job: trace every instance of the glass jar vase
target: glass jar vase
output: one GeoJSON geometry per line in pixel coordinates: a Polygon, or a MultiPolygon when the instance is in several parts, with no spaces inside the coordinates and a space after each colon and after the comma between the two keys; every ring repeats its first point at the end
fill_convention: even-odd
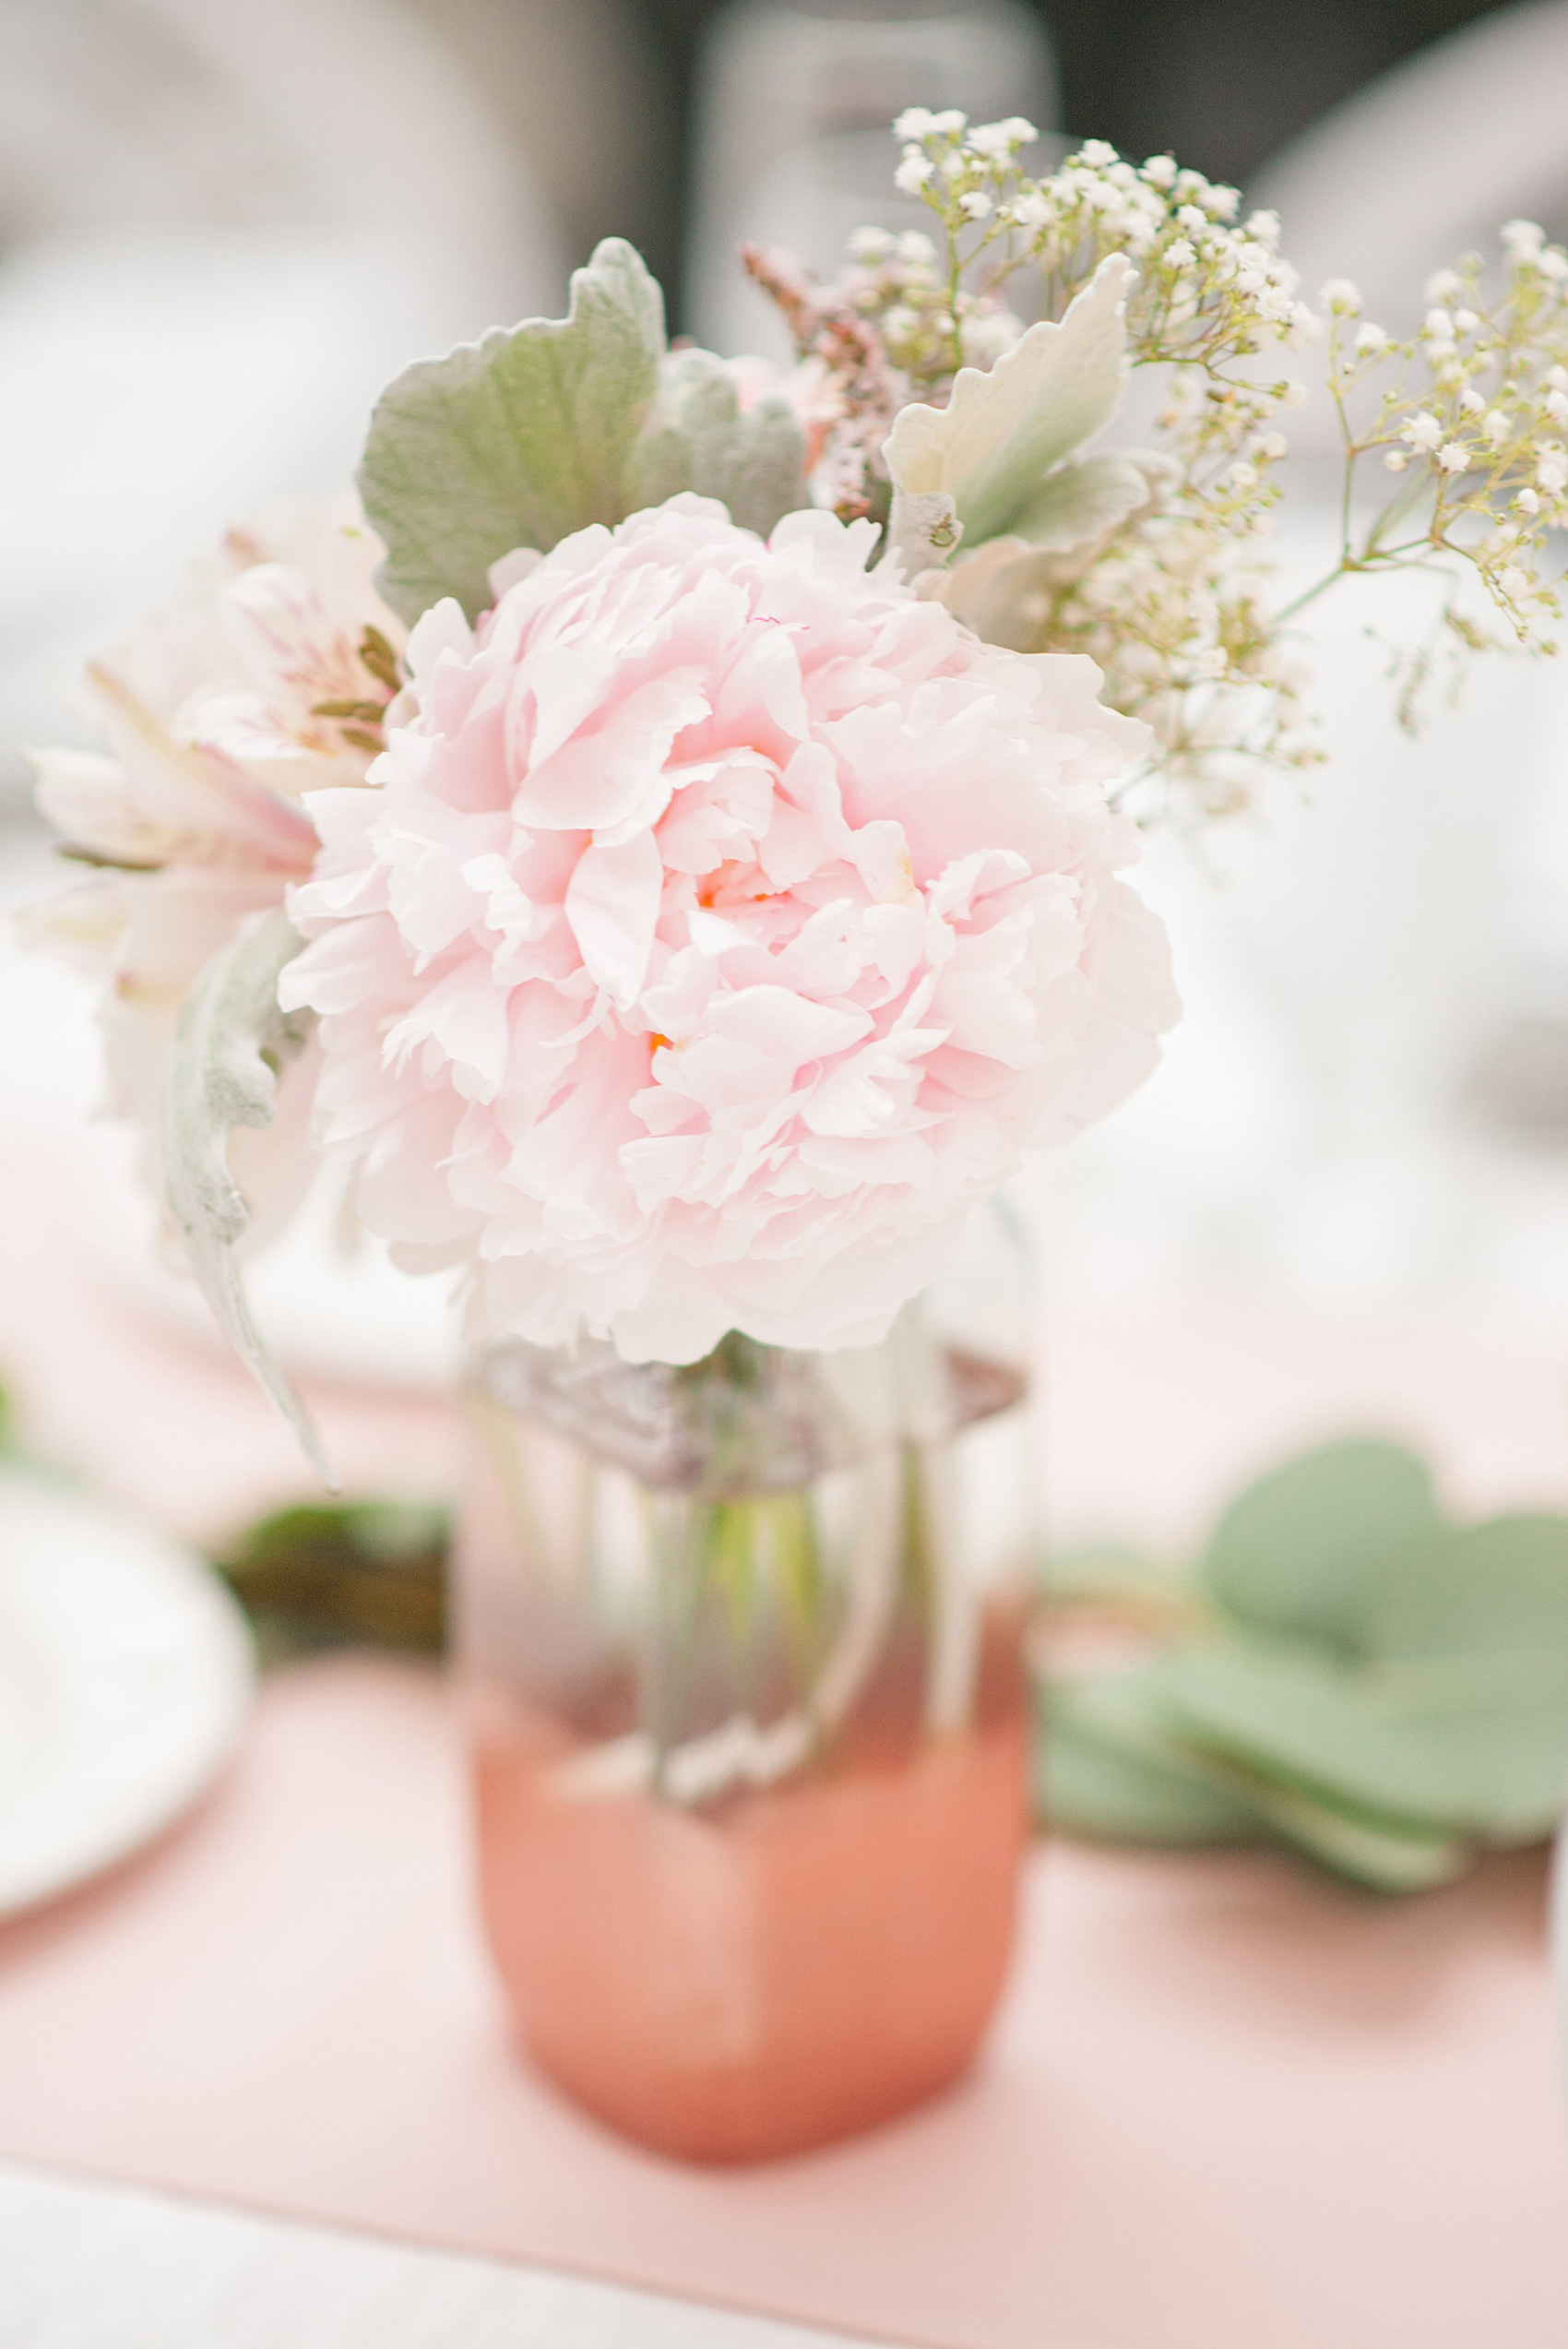
{"type": "Polygon", "coordinates": [[[905,1313],[882,1346],[812,1355],[730,1336],[701,1364],[628,1365],[602,1344],[562,1353],[506,1341],[477,1360],[467,1392],[472,1452],[457,1544],[456,1645],[471,1738],[481,1908],[491,1949],[527,2051],[570,2095],[626,2135],[690,2159],[754,2159],[814,2145],[890,2116],[950,2083],[970,2061],[1005,1977],[1028,1819],[1028,1736],[1021,1654],[1035,1515],[1020,1294],[1011,1253],[992,1254],[905,1313]]]}

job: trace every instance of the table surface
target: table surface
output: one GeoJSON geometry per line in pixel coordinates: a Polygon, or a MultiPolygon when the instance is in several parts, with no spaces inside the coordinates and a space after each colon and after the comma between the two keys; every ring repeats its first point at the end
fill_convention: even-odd
{"type": "Polygon", "coordinates": [[[0,2164],[0,2338],[8,2349],[857,2349],[849,2337],[522,2265],[450,2254],[199,2204],[165,2194],[0,2164]]]}
{"type": "Polygon", "coordinates": [[[630,2149],[580,2116],[514,2060],[471,1919],[460,1763],[436,1675],[374,1660],[321,1662],[273,1678],[240,1762],[204,1807],[152,1854],[0,1934],[0,2153],[456,2249],[490,2252],[946,2349],[1320,2349],[1342,2340],[1360,2349],[1548,2349],[1568,2338],[1568,2182],[1541,1951],[1542,1864],[1514,1854],[1440,1894],[1391,1906],[1261,1856],[1114,1855],[1058,1844],[1034,1861],[1016,1980],[984,2061],[959,2091],[901,2124],[811,2157],[755,2169],[705,2174],[630,2149]]]}
{"type": "MultiPolygon", "coordinates": [[[[1503,1855],[1441,1893],[1391,1904],[1356,1894],[1280,1857],[1119,1854],[1057,1843],[1034,1858],[1016,1977],[981,2065],[944,2102],[857,2142],[772,2167],[708,2175],[623,2146],[564,2105],[514,2059],[474,1926],[460,1763],[435,1675],[379,1662],[336,1660],[274,1675],[238,1762],[202,1807],[153,1851],[65,1901],[0,1928],[0,2155],[414,2244],[612,2279],[792,2321],[944,2349],[1559,2349],[1568,2335],[1568,2171],[1543,1945],[1544,1866],[1539,1854],[1503,1855]]],[[[1370,1421],[1427,1443],[1462,1505],[1556,1500],[1568,1491],[1568,1420],[1559,1364],[1487,1352],[1428,1329],[1320,1320],[1213,1294],[1058,1308],[1045,1455],[1063,1527],[1181,1535],[1241,1470],[1309,1436],[1370,1421]]],[[[41,1145],[0,1163],[0,1360],[23,1386],[33,1436],[137,1508],[203,1535],[301,1487],[290,1445],[239,1373],[113,1305],[77,1244],[68,1168],[41,1145]]],[[[451,1428],[436,1405],[322,1390],[315,1396],[334,1451],[356,1483],[426,1487],[448,1472],[451,1428]]],[[[244,2349],[302,2349],[292,2335],[244,2331],[244,2349]]],[[[78,2349],[65,2319],[36,2349],[78,2349]]]]}

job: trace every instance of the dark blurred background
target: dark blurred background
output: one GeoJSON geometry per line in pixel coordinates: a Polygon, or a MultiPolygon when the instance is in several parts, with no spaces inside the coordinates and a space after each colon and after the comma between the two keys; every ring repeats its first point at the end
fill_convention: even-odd
{"type": "MultiPolygon", "coordinates": [[[[1428,43],[1496,9],[1471,0],[1023,0],[1045,28],[1056,55],[1062,127],[1075,137],[1101,137],[1134,157],[1167,150],[1214,178],[1241,184],[1326,110],[1428,43]]],[[[661,86],[650,97],[674,133],[650,162],[644,225],[645,248],[682,314],[682,221],[698,45],[726,0],[636,0],[636,12],[659,61],[661,86]]],[[[468,0],[445,0],[448,13],[482,13],[468,0]]],[[[919,5],[887,8],[885,14],[919,15],[919,5]]],[[[963,7],[944,0],[943,14],[963,14],[963,7]]],[[[884,13],[852,6],[837,13],[884,13]]]]}

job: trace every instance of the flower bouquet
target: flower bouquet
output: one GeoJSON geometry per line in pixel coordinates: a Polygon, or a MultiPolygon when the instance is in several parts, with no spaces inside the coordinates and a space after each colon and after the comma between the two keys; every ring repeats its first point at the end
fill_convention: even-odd
{"type": "MultiPolygon", "coordinates": [[[[291,1211],[321,1154],[350,1171],[352,1210],[409,1270],[456,1269],[474,1353],[455,1616],[473,1731],[484,1916],[524,2041],[572,2093],[633,2135],[705,2158],[778,2152],[878,2119],[943,2085],[969,2060],[1004,1977],[1027,1819],[1022,1634],[1030,1550],[1026,1284],[1005,1229],[977,1225],[1033,1146],[1066,1139],[1140,1082],[1177,1010],[1165,934],[1125,879],[1148,814],[1236,807],[1265,769],[1315,755],[1262,550],[1294,386],[1275,362],[1312,328],[1267,217],[1162,156],[1136,168],[1093,142],[1042,181],[1021,163],[1031,126],[911,112],[897,180],[931,206],[932,235],[861,232],[831,285],[773,253],[744,256],[796,338],[789,373],[666,344],[660,293],[629,244],[609,240],[574,278],[570,308],[408,369],[373,414],[355,503],[278,510],[231,536],[178,602],[89,673],[108,754],[42,754],[42,804],[93,875],[38,925],[103,969],[111,1106],[141,1125],[149,1175],[220,1323],[322,1462],[307,1416],[248,1316],[236,1252],[291,1211]],[[1133,377],[1158,386],[1143,447],[1115,438],[1133,377]]],[[[1478,644],[1466,576],[1527,637],[1554,614],[1544,534],[1563,509],[1568,261],[1515,223],[1498,303],[1466,262],[1411,341],[1352,327],[1354,292],[1331,288],[1330,388],[1347,424],[1342,572],[1432,568],[1448,639],[1478,644]],[[1376,513],[1354,487],[1374,454],[1398,479],[1376,513]]]]}

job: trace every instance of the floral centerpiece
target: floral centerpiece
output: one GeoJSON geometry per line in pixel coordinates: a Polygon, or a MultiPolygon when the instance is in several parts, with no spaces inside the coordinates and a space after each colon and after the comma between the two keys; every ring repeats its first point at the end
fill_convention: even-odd
{"type": "MultiPolygon", "coordinates": [[[[1278,222],[1163,156],[1135,167],[1093,141],[1042,180],[1023,166],[1032,126],[910,111],[896,179],[931,208],[932,235],[861,231],[831,284],[769,252],[743,256],[794,334],[792,370],[667,346],[660,294],[630,245],[611,239],[574,278],[569,316],[494,332],[394,382],[373,414],[356,501],[276,512],[232,534],[181,597],[89,673],[108,752],[41,755],[41,803],[93,875],[36,925],[103,970],[112,1108],[142,1127],[148,1172],[222,1326],[321,1459],[293,1389],[250,1321],[234,1249],[288,1214],[320,1152],[350,1169],[353,1210],[406,1268],[458,1272],[472,1337],[475,1449],[457,1615],[472,1687],[486,1921],[529,2045],[573,2092],[634,2134],[704,2155],[777,2151],[897,2110],[967,2061],[1002,1980],[1025,1817],[1017,1577],[1028,1550],[1016,1270],[973,1256],[973,1219],[1038,1145],[1068,1139],[1141,1081],[1177,1011],[1164,933],[1129,883],[1142,818],[1235,809],[1268,769],[1315,757],[1288,626],[1263,556],[1297,385],[1286,354],[1318,329],[1278,252],[1278,222]],[[1134,375],[1157,388],[1139,446],[1120,423],[1134,375]]],[[[1346,429],[1342,573],[1431,569],[1445,640],[1479,646],[1472,588],[1526,641],[1546,639],[1558,609],[1546,538],[1568,497],[1568,259],[1517,222],[1491,307],[1478,261],[1436,283],[1422,333],[1403,342],[1358,319],[1353,288],[1328,288],[1329,386],[1346,429]],[[1374,511],[1358,486],[1373,459],[1393,477],[1374,511]]]]}

